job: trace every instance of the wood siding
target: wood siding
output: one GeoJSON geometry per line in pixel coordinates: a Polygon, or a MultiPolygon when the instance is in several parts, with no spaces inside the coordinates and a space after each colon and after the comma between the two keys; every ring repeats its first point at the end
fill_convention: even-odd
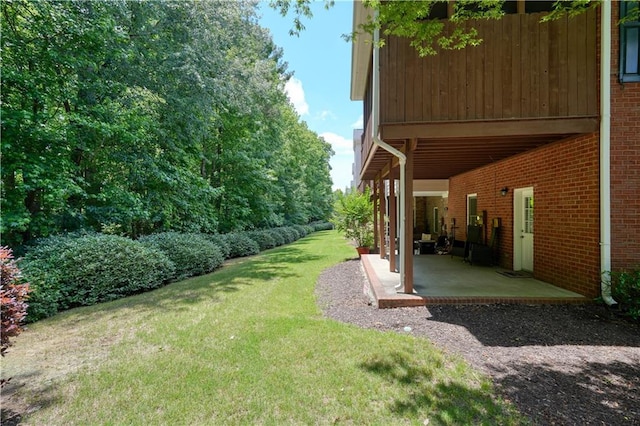
{"type": "MultiPolygon", "coordinates": [[[[381,124],[445,121],[597,116],[596,43],[596,11],[591,11],[572,18],[564,18],[548,23],[540,23],[541,14],[506,15],[502,20],[477,21],[473,23],[483,41],[481,45],[457,51],[440,50],[436,56],[420,58],[405,38],[389,37],[386,46],[381,49],[380,67],[381,101],[381,124]]],[[[366,97],[365,104],[370,102],[370,97],[366,97]]],[[[365,112],[371,110],[365,105],[365,112]]]]}

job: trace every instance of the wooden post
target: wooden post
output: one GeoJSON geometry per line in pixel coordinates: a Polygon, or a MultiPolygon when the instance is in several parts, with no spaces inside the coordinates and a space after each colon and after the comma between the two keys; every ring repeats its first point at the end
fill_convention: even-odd
{"type": "Polygon", "coordinates": [[[378,230],[379,232],[378,225],[378,213],[377,215],[378,207],[378,198],[377,179],[373,179],[372,186],[373,191],[372,195],[373,207],[373,229],[374,237],[373,248],[374,252],[378,249],[379,245],[378,244],[378,237],[379,239],[378,230]]]}
{"type": "Polygon", "coordinates": [[[396,196],[395,191],[396,170],[393,166],[393,160],[390,160],[390,169],[389,178],[390,182],[389,201],[389,249],[390,253],[389,258],[389,262],[390,272],[396,272],[398,268],[396,256],[397,218],[396,196]]]}
{"type": "Polygon", "coordinates": [[[453,0],[447,2],[447,16],[449,20],[453,15],[455,11],[454,9],[454,5],[455,1],[453,0]]]}
{"type": "Polygon", "coordinates": [[[385,258],[386,254],[386,244],[385,237],[386,235],[384,218],[386,214],[385,186],[384,184],[385,182],[382,177],[380,173],[378,182],[379,186],[379,225],[380,247],[380,257],[381,259],[385,258]]]}
{"type": "Polygon", "coordinates": [[[405,186],[404,190],[405,194],[405,216],[404,243],[401,249],[405,250],[405,254],[404,258],[405,262],[403,266],[405,278],[404,287],[404,292],[408,294],[413,294],[413,258],[414,256],[413,231],[413,165],[414,161],[413,156],[413,151],[417,143],[417,139],[415,139],[405,142],[406,167],[405,174],[405,186]]]}

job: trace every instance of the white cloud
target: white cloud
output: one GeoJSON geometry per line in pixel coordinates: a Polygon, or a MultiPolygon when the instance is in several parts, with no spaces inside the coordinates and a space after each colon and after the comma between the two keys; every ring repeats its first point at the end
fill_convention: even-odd
{"type": "Polygon", "coordinates": [[[319,135],[326,141],[331,144],[335,154],[330,161],[331,169],[331,175],[333,182],[333,190],[339,189],[343,189],[350,187],[352,176],[353,152],[353,141],[340,135],[330,132],[325,132],[319,135]]]}
{"type": "Polygon", "coordinates": [[[351,125],[353,129],[362,129],[364,125],[363,119],[363,115],[360,115],[356,122],[355,122],[351,125]]]}
{"type": "Polygon", "coordinates": [[[290,101],[300,116],[309,115],[309,107],[305,99],[305,95],[303,87],[301,81],[293,77],[289,79],[285,85],[285,91],[290,101]]]}
{"type": "Polygon", "coordinates": [[[329,143],[330,143],[336,155],[353,154],[353,141],[342,136],[331,132],[325,132],[319,135],[319,136],[329,143]]]}
{"type": "Polygon", "coordinates": [[[334,119],[336,119],[337,118],[335,114],[331,111],[327,110],[323,110],[318,116],[319,119],[323,121],[329,118],[334,119]]]}
{"type": "Polygon", "coordinates": [[[341,189],[343,191],[351,186],[352,176],[353,155],[342,154],[344,155],[337,155],[332,157],[330,161],[331,168],[332,168],[330,173],[333,181],[332,190],[341,189]]]}

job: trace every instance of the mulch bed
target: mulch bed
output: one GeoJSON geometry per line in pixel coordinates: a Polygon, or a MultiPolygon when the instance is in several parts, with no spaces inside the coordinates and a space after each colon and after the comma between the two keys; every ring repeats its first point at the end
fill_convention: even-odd
{"type": "Polygon", "coordinates": [[[640,325],[625,320],[603,305],[445,305],[413,308],[375,309],[362,291],[366,280],[359,261],[355,260],[342,263],[323,272],[318,281],[316,289],[319,304],[327,317],[366,328],[410,334],[420,338],[427,338],[444,351],[461,356],[472,366],[491,377],[501,397],[512,402],[534,424],[547,425],[640,425],[640,325]]]}

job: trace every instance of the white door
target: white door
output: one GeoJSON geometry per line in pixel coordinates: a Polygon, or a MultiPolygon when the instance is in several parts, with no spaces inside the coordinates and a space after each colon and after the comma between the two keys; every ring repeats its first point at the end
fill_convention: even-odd
{"type": "Polygon", "coordinates": [[[514,192],[514,270],[523,270],[533,272],[534,268],[533,260],[534,254],[534,202],[533,187],[517,189],[514,192]]]}

